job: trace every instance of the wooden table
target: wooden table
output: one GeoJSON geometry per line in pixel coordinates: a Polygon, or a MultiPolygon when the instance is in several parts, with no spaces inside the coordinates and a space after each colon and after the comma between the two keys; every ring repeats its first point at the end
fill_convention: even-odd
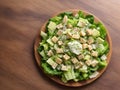
{"type": "Polygon", "coordinates": [[[65,0],[15,0],[1,0],[0,3],[0,90],[74,90],[72,89],[81,90],[120,90],[120,1],[118,0],[65,0]],[[41,72],[38,68],[35,62],[35,59],[33,53],[33,48],[34,40],[44,22],[49,19],[52,15],[62,10],[66,10],[68,9],[80,9],[88,11],[92,13],[101,19],[109,30],[112,39],[113,47],[113,51],[110,64],[109,65],[105,73],[98,79],[94,82],[89,85],[83,87],[73,88],[62,86],[50,80],[45,76],[41,72]]]}

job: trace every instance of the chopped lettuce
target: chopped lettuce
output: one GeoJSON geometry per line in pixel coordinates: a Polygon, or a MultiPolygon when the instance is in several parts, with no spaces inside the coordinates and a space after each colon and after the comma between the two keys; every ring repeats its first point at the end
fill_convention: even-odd
{"type": "Polygon", "coordinates": [[[103,44],[98,44],[97,51],[99,54],[100,55],[104,54],[106,51],[107,53],[107,51],[109,48],[109,46],[107,42],[105,41],[104,40],[103,44]]]}
{"type": "Polygon", "coordinates": [[[100,36],[101,38],[105,39],[107,32],[106,34],[106,30],[103,24],[102,23],[98,23],[97,25],[100,29],[99,28],[100,36]]]}
{"type": "Polygon", "coordinates": [[[85,19],[86,18],[92,25],[94,22],[94,16],[92,15],[86,15],[85,19]]]}
{"type": "Polygon", "coordinates": [[[99,64],[99,69],[103,69],[106,65],[107,67],[107,63],[104,59],[104,61],[100,61],[99,64]]]}
{"type": "Polygon", "coordinates": [[[42,63],[41,65],[43,68],[44,72],[50,75],[61,75],[63,73],[60,71],[55,70],[57,69],[53,69],[46,63],[42,63]]]}
{"type": "Polygon", "coordinates": [[[55,23],[58,24],[61,22],[62,18],[63,17],[57,16],[54,17],[49,20],[53,22],[55,23]]]}
{"type": "Polygon", "coordinates": [[[74,19],[68,19],[68,24],[71,24],[73,26],[77,26],[78,19],[72,18],[74,19]]]}
{"type": "Polygon", "coordinates": [[[84,18],[85,18],[85,16],[83,12],[81,11],[78,12],[79,17],[84,18]]]}

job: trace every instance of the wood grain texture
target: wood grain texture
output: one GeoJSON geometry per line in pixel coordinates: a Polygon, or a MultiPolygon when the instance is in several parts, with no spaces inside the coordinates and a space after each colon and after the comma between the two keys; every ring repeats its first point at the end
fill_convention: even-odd
{"type": "Polygon", "coordinates": [[[52,0],[2,0],[0,2],[0,90],[50,90],[48,89],[55,90],[74,90],[72,89],[81,90],[119,90],[120,88],[120,69],[119,71],[120,65],[120,33],[120,24],[119,26],[120,20],[120,1],[118,0],[110,0],[108,1],[102,0],[52,0]],[[105,25],[108,29],[110,33],[112,39],[113,45],[113,51],[111,61],[106,71],[102,76],[102,77],[89,85],[83,87],[77,88],[71,88],[62,86],[53,82],[43,74],[42,73],[38,68],[35,62],[35,60],[33,52],[33,46],[34,40],[44,22],[50,18],[53,15],[58,12],[62,10],[66,10],[69,9],[80,9],[88,11],[92,13],[102,20],[105,25]]]}

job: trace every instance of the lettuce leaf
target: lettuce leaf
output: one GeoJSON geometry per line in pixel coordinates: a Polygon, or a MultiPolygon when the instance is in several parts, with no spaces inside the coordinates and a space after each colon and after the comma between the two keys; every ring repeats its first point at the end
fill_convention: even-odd
{"type": "Polygon", "coordinates": [[[45,73],[51,75],[61,75],[63,73],[60,71],[55,70],[57,69],[52,69],[47,63],[43,63],[43,61],[41,65],[44,70],[45,73]]]}
{"type": "Polygon", "coordinates": [[[107,32],[106,34],[106,30],[103,24],[102,23],[98,23],[97,25],[100,29],[99,28],[100,33],[100,37],[104,39],[105,39],[107,32]]]}
{"type": "Polygon", "coordinates": [[[85,19],[86,18],[92,25],[94,22],[94,17],[91,15],[86,15],[85,19]]]}
{"type": "Polygon", "coordinates": [[[83,12],[81,11],[78,12],[79,17],[84,18],[85,18],[85,16],[83,12]]]}

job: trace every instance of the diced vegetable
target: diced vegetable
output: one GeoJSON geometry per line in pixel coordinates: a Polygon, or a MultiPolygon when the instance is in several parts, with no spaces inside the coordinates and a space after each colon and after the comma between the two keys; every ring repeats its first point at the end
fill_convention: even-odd
{"type": "Polygon", "coordinates": [[[88,44],[90,44],[94,43],[94,38],[93,37],[89,37],[88,40],[88,44]]]}

